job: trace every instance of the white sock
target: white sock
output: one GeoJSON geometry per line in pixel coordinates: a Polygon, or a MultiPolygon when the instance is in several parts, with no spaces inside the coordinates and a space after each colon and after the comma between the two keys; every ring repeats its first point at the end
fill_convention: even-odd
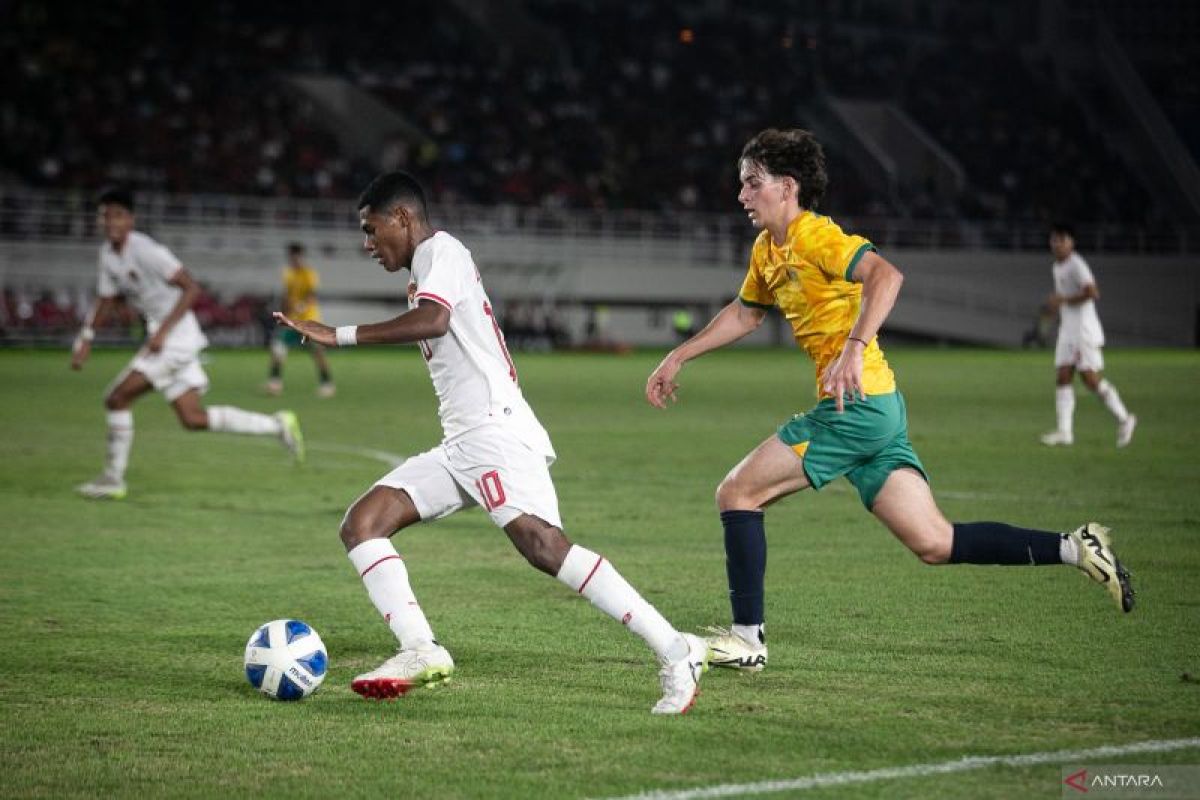
{"type": "Polygon", "coordinates": [[[259,435],[280,435],[282,431],[281,422],[275,416],[241,409],[229,406],[214,406],[207,409],[209,431],[259,435]]]}
{"type": "Polygon", "coordinates": [[[1079,562],[1079,553],[1076,541],[1069,535],[1063,534],[1060,539],[1060,558],[1063,563],[1078,566],[1079,562]]]}
{"type": "Polygon", "coordinates": [[[131,410],[120,410],[118,411],[108,411],[106,416],[108,427],[106,457],[104,473],[108,476],[118,481],[123,480],[126,469],[134,435],[133,415],[131,410]]]}
{"type": "Polygon", "coordinates": [[[1057,431],[1071,436],[1073,428],[1073,414],[1075,406],[1075,397],[1073,385],[1057,386],[1056,393],[1057,431]]]}
{"type": "Polygon", "coordinates": [[[1098,386],[1096,392],[1097,396],[1102,400],[1107,408],[1119,422],[1124,422],[1128,416],[1128,412],[1121,400],[1119,394],[1114,386],[1106,380],[1102,380],[1098,386]]]}
{"type": "Polygon", "coordinates": [[[577,545],[572,545],[556,578],[586,598],[596,607],[628,627],[632,632],[643,638],[663,663],[673,662],[688,655],[688,644],[672,625],[626,581],[609,562],[595,553],[577,545]]]}
{"type": "Polygon", "coordinates": [[[420,607],[410,586],[406,567],[389,539],[371,539],[360,544],[348,552],[348,556],[358,572],[374,605],[386,621],[403,648],[416,649],[434,642],[434,635],[424,614],[420,607]]]}
{"type": "Polygon", "coordinates": [[[746,625],[732,624],[731,631],[740,638],[749,643],[756,645],[760,645],[765,644],[765,624],[751,625],[746,625]]]}

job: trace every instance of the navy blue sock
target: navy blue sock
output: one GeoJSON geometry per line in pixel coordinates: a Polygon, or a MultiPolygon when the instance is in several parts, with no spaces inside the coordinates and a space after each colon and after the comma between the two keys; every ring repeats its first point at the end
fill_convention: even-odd
{"type": "Polygon", "coordinates": [[[766,565],[766,545],[764,519],[764,511],[731,510],[722,512],[720,516],[724,529],[727,574],[732,608],[733,622],[740,625],[757,625],[764,623],[764,580],[766,565]]]}
{"type": "Polygon", "coordinates": [[[953,523],[953,541],[949,563],[959,563],[1005,565],[1036,565],[1061,564],[1060,550],[1061,534],[1052,532],[1021,528],[998,522],[953,523]]]}

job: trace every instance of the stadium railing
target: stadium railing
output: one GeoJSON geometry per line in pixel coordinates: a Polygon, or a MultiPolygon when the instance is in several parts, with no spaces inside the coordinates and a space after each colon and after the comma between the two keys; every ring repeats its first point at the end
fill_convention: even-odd
{"type": "MultiPolygon", "coordinates": [[[[584,210],[494,205],[440,204],[434,214],[436,225],[458,232],[512,232],[538,236],[627,242],[639,240],[706,242],[712,246],[700,249],[701,261],[727,266],[729,252],[743,252],[755,234],[735,208],[729,214],[680,211],[584,210]]],[[[253,248],[255,240],[265,249],[276,249],[280,239],[309,232],[343,233],[359,226],[353,199],[304,199],[222,195],[186,195],[138,194],[138,225],[150,231],[163,227],[270,235],[238,243],[253,248]]],[[[1042,251],[1046,249],[1046,225],[1031,221],[919,219],[834,214],[845,229],[865,235],[881,248],[916,248],[928,250],[981,250],[1042,251]]],[[[0,241],[89,241],[98,238],[92,197],[81,192],[0,188],[0,241]]],[[[1084,224],[1077,226],[1077,242],[1082,251],[1093,253],[1191,254],[1200,251],[1200,227],[1129,228],[1084,224]]]]}

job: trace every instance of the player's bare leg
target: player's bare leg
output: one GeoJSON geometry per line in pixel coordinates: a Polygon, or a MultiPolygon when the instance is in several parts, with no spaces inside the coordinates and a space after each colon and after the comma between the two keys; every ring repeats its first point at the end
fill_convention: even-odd
{"type": "Polygon", "coordinates": [[[1105,406],[1115,419],[1117,423],[1117,447],[1122,448],[1130,444],[1137,422],[1137,417],[1128,412],[1116,388],[1097,371],[1081,371],[1080,375],[1085,385],[1105,406]]]}
{"type": "Polygon", "coordinates": [[[950,523],[940,511],[923,476],[913,468],[901,468],[891,473],[876,498],[872,511],[896,537],[926,564],[937,565],[946,564],[1037,565],[1070,564],[1076,566],[1093,580],[1103,585],[1122,611],[1131,611],[1135,600],[1130,576],[1112,551],[1107,528],[1091,522],[1068,534],[1021,528],[998,522],[950,523]]]}
{"type": "Polygon", "coordinates": [[[207,411],[202,404],[198,390],[193,390],[185,393],[175,400],[171,404],[182,427],[191,431],[206,430],[210,427],[207,411]]]}
{"type": "Polygon", "coordinates": [[[777,436],[771,436],[759,445],[731,470],[718,486],[716,498],[719,511],[742,510],[760,510],[787,496],[808,488],[810,484],[803,470],[803,459],[795,450],[782,442],[777,436]]]}
{"type": "Polygon", "coordinates": [[[319,382],[317,392],[318,397],[326,399],[334,396],[337,391],[332,379],[325,348],[321,345],[316,343],[310,343],[309,347],[318,372],[318,378],[319,382]]]}
{"type": "Polygon", "coordinates": [[[410,496],[405,490],[376,485],[359,497],[345,514],[340,530],[340,537],[374,604],[400,643],[400,651],[374,670],[357,676],[350,687],[365,698],[384,699],[399,697],[418,686],[434,686],[447,682],[454,669],[454,662],[446,649],[436,642],[431,628],[410,586],[407,569],[389,539],[395,532],[420,521],[420,516],[410,496]]]}
{"type": "Polygon", "coordinates": [[[917,470],[903,467],[891,473],[876,497],[872,512],[906,547],[924,563],[933,565],[949,563],[954,535],[953,527],[938,508],[927,483],[917,470]]]}
{"type": "Polygon", "coordinates": [[[560,529],[533,515],[521,515],[504,527],[505,532],[518,551],[531,566],[551,576],[558,576],[572,544],[560,529]]]}
{"type": "Polygon", "coordinates": [[[213,406],[205,409],[198,390],[193,388],[174,400],[172,406],[182,426],[188,430],[205,430],[252,435],[276,436],[297,462],[302,462],[304,458],[304,439],[296,415],[290,411],[281,411],[271,415],[230,406],[213,406]]]}
{"type": "Polygon", "coordinates": [[[105,467],[100,476],[75,488],[78,493],[90,499],[123,499],[127,493],[124,477],[133,440],[134,428],[131,407],[138,398],[154,389],[152,385],[143,373],[131,370],[109,392],[104,401],[108,428],[105,467]]]}
{"type": "Polygon", "coordinates": [[[728,473],[717,489],[716,499],[723,527],[733,622],[729,628],[711,627],[707,639],[712,665],[748,671],[760,671],[767,663],[764,622],[764,583],[766,564],[766,547],[764,509],[773,503],[810,485],[804,472],[802,456],[776,436],[771,436],[752,451],[728,473]]]}
{"type": "Polygon", "coordinates": [[[643,639],[655,653],[662,665],[659,673],[663,696],[651,711],[658,714],[683,714],[691,708],[698,693],[698,681],[707,664],[707,646],[699,637],[680,633],[622,577],[608,560],[591,551],[570,542],[561,529],[533,515],[523,514],[505,525],[504,529],[516,548],[532,566],[552,576],[589,600],[593,605],[643,639]]]}
{"type": "Polygon", "coordinates": [[[1070,365],[1064,365],[1056,368],[1056,392],[1055,396],[1056,418],[1056,429],[1041,436],[1042,443],[1048,446],[1068,446],[1073,444],[1073,415],[1075,407],[1075,398],[1073,384],[1075,369],[1070,365]]]}
{"type": "Polygon", "coordinates": [[[269,376],[268,380],[264,387],[267,394],[274,396],[282,394],[284,386],[282,377],[283,369],[288,353],[287,344],[276,334],[271,340],[269,346],[270,359],[269,376]]]}

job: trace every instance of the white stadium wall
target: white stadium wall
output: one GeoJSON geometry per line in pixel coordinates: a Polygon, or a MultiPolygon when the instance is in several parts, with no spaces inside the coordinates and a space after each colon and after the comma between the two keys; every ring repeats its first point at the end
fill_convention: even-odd
{"type": "MultiPolygon", "coordinates": [[[[577,341],[582,333],[589,306],[606,306],[609,335],[633,345],[664,345],[674,341],[669,312],[684,304],[697,312],[698,322],[736,294],[744,273],[745,245],[730,238],[600,237],[501,232],[470,229],[460,236],[475,255],[491,295],[501,309],[512,301],[557,303],[577,341]]],[[[323,307],[333,324],[383,317],[405,307],[403,277],[388,274],[360,252],[361,238],[354,229],[262,230],[218,226],[160,225],[147,231],[169,246],[208,288],[225,297],[242,293],[275,294],[287,241],[303,241],[322,278],[323,307]]],[[[907,275],[902,297],[889,322],[893,330],[935,338],[1003,346],[1018,346],[1051,288],[1049,254],[1031,251],[893,249],[883,250],[907,275]]],[[[1084,254],[1100,282],[1100,311],[1112,345],[1196,346],[1197,310],[1200,305],[1200,257],[1192,255],[1084,254]]],[[[77,240],[0,240],[0,286],[81,290],[93,285],[96,243],[77,240]]],[[[788,340],[780,320],[749,337],[747,344],[770,344],[788,340]]]]}

